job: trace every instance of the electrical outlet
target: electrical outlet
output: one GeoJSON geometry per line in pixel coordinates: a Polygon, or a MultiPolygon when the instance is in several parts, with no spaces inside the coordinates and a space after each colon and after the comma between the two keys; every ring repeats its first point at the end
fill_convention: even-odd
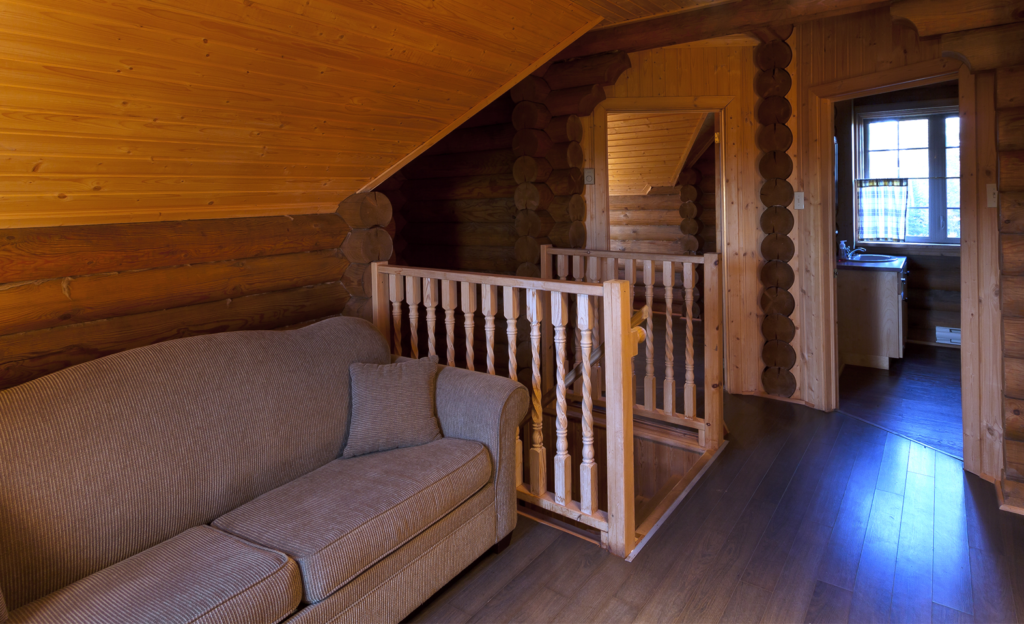
{"type": "Polygon", "coordinates": [[[990,184],[992,183],[986,185],[987,207],[992,208],[998,208],[998,188],[996,184],[990,184]]]}
{"type": "Polygon", "coordinates": [[[595,169],[591,168],[585,168],[584,171],[584,179],[585,185],[594,185],[596,182],[595,169]]]}
{"type": "Polygon", "coordinates": [[[794,208],[797,210],[804,210],[804,192],[795,192],[794,197],[794,208]]]}

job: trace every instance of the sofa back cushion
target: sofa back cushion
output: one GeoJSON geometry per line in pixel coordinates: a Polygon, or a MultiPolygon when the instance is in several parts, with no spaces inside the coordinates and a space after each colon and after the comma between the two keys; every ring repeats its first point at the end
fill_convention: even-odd
{"type": "Polygon", "coordinates": [[[389,346],[368,322],[338,317],[296,330],[234,332],[170,341],[94,360],[0,393],[0,590],[12,610],[199,524],[205,524],[253,498],[334,460],[343,450],[350,410],[349,366],[354,362],[389,363],[389,346]]]}

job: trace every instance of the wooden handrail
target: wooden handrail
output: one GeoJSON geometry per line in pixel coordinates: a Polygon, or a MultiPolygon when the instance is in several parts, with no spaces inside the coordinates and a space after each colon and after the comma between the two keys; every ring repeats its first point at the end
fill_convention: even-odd
{"type": "Polygon", "coordinates": [[[549,255],[558,255],[601,258],[615,258],[615,259],[662,262],[666,261],[689,264],[704,264],[704,257],[699,255],[676,255],[633,252],[622,252],[602,250],[595,250],[564,248],[548,248],[549,255]]]}
{"type": "Polygon", "coordinates": [[[510,287],[571,294],[580,294],[598,297],[603,296],[603,286],[599,283],[591,283],[518,277],[491,274],[390,265],[385,262],[374,263],[382,274],[401,276],[426,278],[495,286],[510,287]]]}

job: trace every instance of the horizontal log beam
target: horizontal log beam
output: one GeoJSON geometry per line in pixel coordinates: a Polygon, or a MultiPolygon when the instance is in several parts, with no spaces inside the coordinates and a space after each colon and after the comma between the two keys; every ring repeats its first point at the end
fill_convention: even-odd
{"type": "Polygon", "coordinates": [[[13,229],[6,230],[0,240],[0,274],[2,282],[17,282],[112,272],[155,268],[339,248],[351,228],[336,214],[248,218],[13,229]]]}
{"type": "Polygon", "coordinates": [[[889,1],[865,0],[791,0],[785,3],[774,0],[741,0],[736,2],[672,14],[661,17],[632,22],[588,32],[558,55],[557,60],[581,57],[612,51],[634,52],[748,32],[778,24],[793,24],[828,17],[853,13],[889,5],[889,1]]]}

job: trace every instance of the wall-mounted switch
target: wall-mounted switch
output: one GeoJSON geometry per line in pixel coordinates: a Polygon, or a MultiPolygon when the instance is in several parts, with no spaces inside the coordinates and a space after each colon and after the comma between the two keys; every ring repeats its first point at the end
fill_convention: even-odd
{"type": "Polygon", "coordinates": [[[794,197],[794,208],[797,210],[804,210],[804,192],[795,192],[794,197]]]}
{"type": "Polygon", "coordinates": [[[585,185],[593,185],[596,183],[595,178],[595,169],[591,168],[585,168],[584,171],[584,179],[585,185]]]}
{"type": "Polygon", "coordinates": [[[986,185],[987,207],[992,208],[998,208],[998,188],[996,184],[990,184],[992,183],[986,185]]]}

